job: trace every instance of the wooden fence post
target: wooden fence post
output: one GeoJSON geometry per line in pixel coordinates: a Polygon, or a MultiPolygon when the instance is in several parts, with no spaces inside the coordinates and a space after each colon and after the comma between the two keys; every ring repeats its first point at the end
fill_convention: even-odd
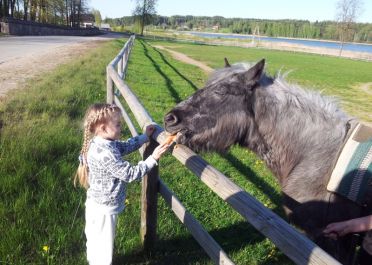
{"type": "Polygon", "coordinates": [[[118,63],[117,67],[118,67],[117,71],[119,76],[122,78],[123,78],[123,60],[124,62],[122,55],[118,63]]]}
{"type": "Polygon", "coordinates": [[[113,104],[114,102],[114,83],[110,75],[110,73],[109,69],[110,65],[108,67],[107,65],[106,75],[107,81],[106,79],[107,93],[107,103],[109,104],[113,104]]]}
{"type": "MultiPolygon", "coordinates": [[[[142,183],[141,206],[141,239],[145,251],[149,251],[154,248],[157,236],[156,234],[157,220],[157,198],[159,175],[159,170],[157,165],[147,175],[143,177],[142,183]]],[[[145,148],[143,156],[144,160],[151,154],[158,144],[157,142],[151,139],[145,148]]]]}

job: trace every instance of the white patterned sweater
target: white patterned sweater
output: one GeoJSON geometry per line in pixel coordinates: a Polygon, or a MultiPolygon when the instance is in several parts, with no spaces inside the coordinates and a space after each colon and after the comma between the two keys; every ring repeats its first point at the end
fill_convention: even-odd
{"type": "Polygon", "coordinates": [[[89,187],[87,191],[87,200],[86,205],[91,205],[99,211],[110,214],[116,214],[121,212],[125,206],[124,202],[126,195],[125,191],[126,184],[135,180],[139,180],[151,169],[158,164],[151,154],[145,161],[141,161],[135,166],[124,160],[123,156],[139,149],[149,139],[145,134],[128,139],[127,141],[112,141],[96,136],[91,141],[87,155],[87,160],[89,171],[89,187]]]}

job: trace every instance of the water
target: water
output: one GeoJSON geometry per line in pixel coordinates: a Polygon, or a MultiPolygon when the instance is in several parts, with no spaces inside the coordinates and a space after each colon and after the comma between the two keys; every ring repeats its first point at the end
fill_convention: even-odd
{"type": "MultiPolygon", "coordinates": [[[[303,45],[313,47],[335,49],[340,50],[340,43],[336,42],[332,42],[317,40],[292,39],[284,38],[264,37],[260,37],[260,40],[264,41],[273,42],[283,42],[287,43],[303,45]]],[[[198,32],[189,32],[193,35],[208,38],[223,38],[232,39],[230,38],[239,39],[253,39],[253,36],[249,35],[222,34],[218,34],[198,32]]],[[[343,50],[358,52],[372,53],[372,44],[345,43],[344,44],[343,50]]],[[[257,37],[254,38],[257,40],[257,37]]]]}

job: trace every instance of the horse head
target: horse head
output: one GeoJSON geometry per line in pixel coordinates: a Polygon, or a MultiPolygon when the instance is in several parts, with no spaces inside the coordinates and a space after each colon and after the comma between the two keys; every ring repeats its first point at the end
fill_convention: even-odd
{"type": "Polygon", "coordinates": [[[263,59],[253,66],[249,67],[245,64],[230,65],[225,58],[225,68],[216,71],[207,82],[205,86],[190,97],[177,105],[165,116],[164,121],[166,131],[172,134],[181,133],[177,141],[188,146],[194,150],[199,151],[203,150],[224,152],[232,145],[238,143],[243,145],[246,140],[246,136],[252,126],[252,107],[254,90],[262,85],[262,78],[265,64],[265,60],[263,59]]]}

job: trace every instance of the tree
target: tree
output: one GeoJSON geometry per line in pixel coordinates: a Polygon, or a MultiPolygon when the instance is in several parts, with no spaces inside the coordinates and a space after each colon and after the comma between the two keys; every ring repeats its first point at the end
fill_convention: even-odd
{"type": "Polygon", "coordinates": [[[351,40],[355,29],[355,25],[356,19],[360,12],[363,4],[362,0],[339,0],[337,3],[337,11],[336,18],[338,35],[339,33],[340,46],[339,57],[341,55],[345,41],[351,40]]]}
{"type": "Polygon", "coordinates": [[[18,19],[29,20],[44,23],[77,27],[79,27],[81,21],[82,15],[88,13],[88,0],[0,0],[0,18],[5,17],[10,17],[18,19]]]}
{"type": "Polygon", "coordinates": [[[141,33],[143,36],[144,26],[150,23],[154,15],[156,15],[156,4],[157,0],[136,0],[137,4],[133,12],[133,15],[136,16],[139,21],[141,33]]]}
{"type": "Polygon", "coordinates": [[[95,22],[97,26],[98,24],[99,28],[102,22],[102,19],[100,11],[95,9],[91,9],[93,10],[91,11],[95,18],[95,22]]]}

